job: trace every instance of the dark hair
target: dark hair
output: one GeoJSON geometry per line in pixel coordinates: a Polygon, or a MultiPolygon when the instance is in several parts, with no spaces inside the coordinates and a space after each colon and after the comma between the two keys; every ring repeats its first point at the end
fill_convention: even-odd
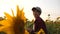
{"type": "Polygon", "coordinates": [[[37,7],[33,7],[32,10],[32,11],[37,10],[37,11],[39,14],[40,15],[42,11],[41,12],[41,8],[37,7]]]}

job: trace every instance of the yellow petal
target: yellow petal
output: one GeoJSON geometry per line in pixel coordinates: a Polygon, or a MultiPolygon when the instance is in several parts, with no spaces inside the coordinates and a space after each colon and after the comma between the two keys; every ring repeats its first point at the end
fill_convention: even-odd
{"type": "Polygon", "coordinates": [[[41,28],[39,32],[36,34],[40,34],[42,32],[44,34],[45,34],[44,30],[41,28]]]}

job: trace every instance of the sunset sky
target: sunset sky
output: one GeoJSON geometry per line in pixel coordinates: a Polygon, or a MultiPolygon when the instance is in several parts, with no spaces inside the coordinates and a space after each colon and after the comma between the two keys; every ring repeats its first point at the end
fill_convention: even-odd
{"type": "Polygon", "coordinates": [[[0,0],[0,17],[3,17],[4,16],[4,12],[6,12],[12,15],[11,10],[12,9],[13,9],[15,15],[16,13],[16,5],[18,5],[20,9],[24,8],[24,10],[26,18],[28,18],[30,20],[34,19],[32,12],[31,8],[32,10],[32,7],[37,7],[37,6],[41,8],[42,9],[42,13],[41,16],[43,20],[46,20],[47,19],[47,15],[50,14],[51,15],[51,19],[54,20],[58,17],[60,16],[60,0],[0,0]]]}

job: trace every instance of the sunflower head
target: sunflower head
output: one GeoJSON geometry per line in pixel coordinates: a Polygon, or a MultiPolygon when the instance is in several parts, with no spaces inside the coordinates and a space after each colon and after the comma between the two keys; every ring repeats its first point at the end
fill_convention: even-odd
{"type": "Polygon", "coordinates": [[[0,29],[3,31],[7,32],[7,34],[24,34],[25,30],[24,31],[24,26],[26,19],[24,15],[23,9],[20,10],[18,4],[16,8],[17,9],[16,12],[17,13],[15,17],[14,14],[14,12],[11,8],[12,12],[12,15],[14,16],[12,16],[9,14],[5,12],[4,12],[6,19],[5,18],[2,22],[1,20],[2,23],[1,24],[5,25],[1,28],[0,29]]]}

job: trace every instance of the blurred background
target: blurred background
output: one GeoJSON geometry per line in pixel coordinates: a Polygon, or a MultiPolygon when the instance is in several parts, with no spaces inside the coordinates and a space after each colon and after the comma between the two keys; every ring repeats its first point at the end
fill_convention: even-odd
{"type": "MultiPolygon", "coordinates": [[[[6,12],[9,13],[12,16],[11,9],[13,9],[14,10],[14,15],[16,16],[15,14],[16,14],[16,5],[18,5],[20,9],[24,8],[25,17],[27,18],[27,23],[26,23],[25,27],[27,29],[27,28],[32,28],[33,25],[33,22],[34,22],[34,17],[31,9],[32,9],[32,7],[36,7],[37,6],[40,7],[42,9],[42,14],[41,14],[41,17],[45,21],[47,28],[50,34],[60,34],[60,0],[0,0],[0,21],[4,20],[7,17],[5,17],[4,12],[6,12]]],[[[4,26],[2,24],[0,24],[0,28],[4,26]]],[[[5,34],[4,32],[1,31],[2,34],[5,34]]],[[[1,23],[1,22],[0,22],[1,23]]]]}

